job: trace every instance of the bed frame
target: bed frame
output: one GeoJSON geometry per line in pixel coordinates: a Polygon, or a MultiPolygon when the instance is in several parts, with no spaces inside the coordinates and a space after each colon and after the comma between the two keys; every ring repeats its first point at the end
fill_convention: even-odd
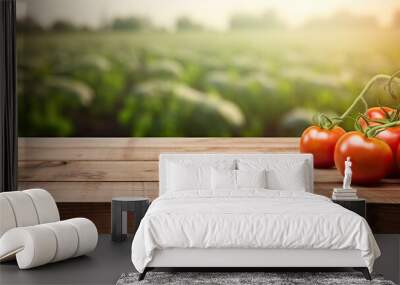
{"type": "Polygon", "coordinates": [[[336,268],[341,267],[352,268],[363,273],[364,277],[368,280],[372,279],[359,250],[330,250],[308,249],[239,249],[235,248],[229,249],[191,249],[171,248],[173,249],[156,250],[152,260],[148,265],[143,273],[140,274],[139,280],[143,280],[147,272],[156,268],[228,268],[237,269],[237,271],[244,271],[256,268],[260,269],[271,268],[284,268],[290,271],[290,268],[336,268]]]}
{"type": "MultiPolygon", "coordinates": [[[[139,280],[143,280],[147,272],[156,268],[230,268],[239,271],[244,271],[255,268],[259,269],[266,268],[302,268],[352,268],[363,273],[364,277],[368,280],[372,279],[359,250],[340,250],[318,249],[264,249],[232,248],[220,249],[169,248],[171,249],[156,250],[152,260],[145,269],[139,276],[139,280]]],[[[160,196],[166,191],[167,176],[166,169],[168,160],[195,158],[211,160],[224,158],[228,159],[251,158],[269,158],[273,159],[282,158],[289,158],[295,160],[302,160],[306,162],[307,168],[305,175],[308,182],[307,192],[313,192],[313,157],[309,154],[191,154],[185,153],[183,154],[161,154],[159,162],[160,190],[160,196]]]]}

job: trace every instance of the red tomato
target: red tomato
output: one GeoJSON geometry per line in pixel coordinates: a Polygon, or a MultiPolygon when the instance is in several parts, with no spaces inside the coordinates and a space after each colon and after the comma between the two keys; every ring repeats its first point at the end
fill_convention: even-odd
{"type": "Polygon", "coordinates": [[[389,115],[390,114],[395,110],[389,107],[372,107],[367,110],[366,114],[369,118],[374,119],[385,119],[386,117],[386,111],[389,115]]]}
{"type": "Polygon", "coordinates": [[[398,127],[394,127],[388,128],[385,130],[379,133],[376,137],[386,142],[391,148],[394,154],[396,154],[398,147],[400,143],[400,126],[396,126],[398,127]]]}
{"type": "MultiPolygon", "coordinates": [[[[396,157],[395,157],[398,147],[400,143],[400,126],[389,128],[379,133],[376,137],[384,141],[389,145],[392,150],[394,158],[393,161],[392,169],[389,174],[395,174],[397,169],[396,164],[396,157]]],[[[386,119],[386,115],[382,108],[390,114],[394,109],[387,107],[374,107],[367,110],[366,115],[371,119],[386,119]]],[[[365,121],[360,119],[359,121],[362,128],[364,128],[366,125],[365,121]]],[[[378,123],[372,123],[369,125],[378,125],[378,123]]]]}
{"type": "Polygon", "coordinates": [[[400,145],[399,145],[397,150],[396,153],[397,168],[400,173],[400,145]]]}
{"type": "Polygon", "coordinates": [[[328,129],[324,129],[318,126],[309,126],[303,133],[301,137],[300,144],[300,152],[305,153],[309,153],[313,154],[314,158],[314,167],[319,168],[329,168],[334,166],[334,152],[335,146],[339,138],[346,133],[345,130],[340,127],[335,127],[329,130],[328,129]]]}
{"type": "Polygon", "coordinates": [[[397,169],[397,165],[398,165],[400,161],[396,158],[396,153],[398,148],[400,144],[400,126],[389,128],[379,133],[376,137],[384,141],[389,145],[392,150],[393,156],[393,161],[390,173],[389,174],[391,177],[396,176],[398,172],[397,169]]]}
{"type": "Polygon", "coordinates": [[[334,158],[337,169],[344,175],[344,163],[347,157],[350,157],[352,162],[352,181],[359,184],[372,184],[377,182],[386,176],[390,172],[393,161],[393,154],[391,149],[387,143],[377,138],[368,138],[363,133],[356,131],[355,131],[344,134],[338,141],[335,148],[334,158]]]}
{"type": "MultiPolygon", "coordinates": [[[[389,107],[372,107],[367,110],[365,114],[369,119],[376,120],[386,119],[386,115],[384,111],[384,110],[388,113],[390,114],[395,110],[389,107]]],[[[364,129],[366,126],[367,125],[365,121],[361,117],[359,120],[360,126],[364,129]]],[[[377,125],[377,123],[371,123],[371,125],[377,125]]]]}

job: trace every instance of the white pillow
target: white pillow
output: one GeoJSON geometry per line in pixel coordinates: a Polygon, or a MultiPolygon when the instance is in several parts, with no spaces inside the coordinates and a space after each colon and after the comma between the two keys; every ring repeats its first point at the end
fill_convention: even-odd
{"type": "Polygon", "coordinates": [[[166,182],[167,191],[179,191],[202,190],[207,190],[211,191],[211,168],[220,169],[234,169],[236,165],[236,160],[222,160],[196,159],[195,160],[189,159],[178,159],[167,162],[167,177],[166,182]]]}
{"type": "Polygon", "coordinates": [[[254,170],[250,171],[244,170],[236,170],[236,174],[237,188],[267,188],[267,171],[264,169],[260,170],[254,170]]]}
{"type": "Polygon", "coordinates": [[[211,184],[212,184],[211,188],[214,190],[229,190],[231,191],[235,190],[239,190],[243,188],[266,188],[267,184],[267,178],[265,169],[261,170],[248,171],[240,170],[228,170],[214,169],[214,167],[211,171],[211,184]]]}
{"type": "Polygon", "coordinates": [[[210,175],[211,167],[204,166],[182,165],[183,164],[170,163],[169,167],[168,188],[171,191],[184,191],[206,189],[210,189],[210,175]]]}
{"type": "Polygon", "coordinates": [[[238,166],[239,170],[257,170],[267,169],[267,188],[275,190],[302,191],[307,191],[309,182],[307,178],[307,171],[309,171],[306,164],[304,160],[300,160],[278,159],[280,160],[274,159],[275,160],[267,159],[238,159],[238,166]]]}
{"type": "Polygon", "coordinates": [[[301,191],[305,192],[307,188],[307,185],[303,169],[306,165],[300,165],[300,164],[286,172],[276,169],[270,170],[267,172],[268,188],[275,190],[301,191]]]}
{"type": "Polygon", "coordinates": [[[211,189],[214,190],[222,189],[229,190],[235,190],[236,188],[236,170],[224,170],[212,168],[211,173],[211,189]]]}

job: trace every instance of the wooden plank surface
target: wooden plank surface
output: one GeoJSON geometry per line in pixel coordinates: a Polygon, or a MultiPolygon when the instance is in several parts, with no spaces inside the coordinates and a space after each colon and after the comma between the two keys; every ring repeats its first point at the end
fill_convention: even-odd
{"type": "Polygon", "coordinates": [[[62,138],[54,137],[50,138],[42,137],[37,138],[19,138],[18,144],[20,148],[53,148],[57,149],[102,148],[114,148],[118,149],[125,148],[145,148],[147,147],[160,149],[164,147],[172,147],[176,149],[188,147],[189,148],[197,147],[202,148],[214,147],[221,146],[225,148],[239,148],[247,146],[265,148],[263,147],[278,148],[292,146],[296,152],[298,147],[299,138],[277,137],[263,138],[265,137],[245,138],[234,138],[230,137],[222,138],[215,138],[211,137],[203,138],[170,138],[166,137],[154,138],[103,138],[62,138]]]}
{"type": "MultiPolygon", "coordinates": [[[[217,152],[232,153],[255,152],[298,152],[299,138],[19,138],[19,180],[21,187],[39,187],[43,185],[53,192],[57,200],[68,202],[89,199],[94,202],[107,201],[114,195],[129,193],[144,193],[152,197],[156,197],[158,191],[156,186],[151,190],[144,186],[147,182],[158,183],[158,157],[161,152],[217,152]]],[[[399,197],[400,185],[399,179],[385,180],[380,184],[373,187],[358,187],[360,196],[365,198],[371,203],[400,203],[399,197]]],[[[315,192],[329,196],[333,187],[340,186],[342,178],[336,169],[321,170],[317,168],[314,172],[315,192]]]]}
{"type": "Polygon", "coordinates": [[[120,160],[127,161],[134,160],[148,160],[157,161],[160,153],[167,152],[222,152],[227,153],[231,152],[235,153],[246,152],[298,152],[298,138],[19,138],[19,160],[26,160],[30,161],[35,160],[47,160],[52,161],[65,160],[70,161],[79,160],[101,161],[120,160]]]}
{"type": "Polygon", "coordinates": [[[30,188],[43,188],[49,191],[57,202],[79,202],[83,201],[96,202],[111,202],[112,197],[123,196],[132,196],[147,197],[153,200],[158,196],[158,182],[19,182],[18,188],[22,190],[30,188]]]}
{"type": "MultiPolygon", "coordinates": [[[[19,174],[18,172],[19,181],[108,181],[148,181],[153,182],[159,180],[158,171],[158,161],[42,161],[19,161],[19,174]]],[[[316,169],[314,175],[314,181],[317,183],[337,183],[342,179],[340,173],[335,170],[326,170],[316,169]]]]}
{"type": "Polygon", "coordinates": [[[100,181],[158,181],[158,161],[19,161],[19,170],[18,177],[19,181],[100,181]]]}
{"type": "Polygon", "coordinates": [[[395,204],[391,203],[390,204],[378,203],[372,204],[367,204],[367,220],[374,234],[400,234],[400,217],[399,204],[395,204]]]}
{"type": "MultiPolygon", "coordinates": [[[[298,153],[299,138],[294,138],[19,138],[19,189],[36,188],[45,188],[53,195],[60,206],[60,212],[63,217],[83,216],[92,219],[100,229],[99,232],[109,232],[110,208],[109,202],[113,196],[144,196],[153,199],[158,196],[158,158],[160,153],[167,152],[238,153],[260,153],[264,152],[281,153],[298,153]]],[[[374,231],[381,233],[400,233],[400,229],[395,219],[400,216],[400,179],[387,179],[372,187],[356,186],[360,197],[367,199],[368,204],[367,208],[369,221],[374,231]],[[388,222],[378,223],[383,219],[388,222]]],[[[316,169],[314,173],[315,187],[315,193],[330,197],[333,188],[341,185],[342,177],[336,169],[320,170],[316,169]]]]}
{"type": "MultiPolygon", "coordinates": [[[[56,201],[63,202],[78,202],[82,201],[99,202],[107,202],[111,201],[112,197],[121,196],[136,196],[147,197],[154,200],[158,195],[158,182],[91,182],[57,182],[19,181],[19,189],[38,188],[43,188],[47,190],[52,194],[56,201]]],[[[400,190],[395,186],[383,184],[379,190],[373,189],[366,187],[358,187],[358,195],[371,203],[375,203],[396,204],[396,201],[400,201],[400,190]]],[[[319,183],[315,185],[315,193],[331,198],[332,191],[332,187],[340,187],[339,183],[335,184],[327,183],[319,183]]]]}
{"type": "MultiPolygon", "coordinates": [[[[19,181],[22,182],[158,182],[158,161],[19,161],[19,181]]],[[[338,171],[334,169],[325,170],[319,169],[314,169],[314,177],[316,193],[318,189],[324,190],[328,189],[332,190],[335,187],[340,187],[342,178],[338,171]]],[[[356,186],[359,190],[375,191],[376,195],[370,196],[371,202],[375,202],[372,197],[381,197],[390,189],[394,193],[400,189],[400,182],[396,179],[387,179],[372,187],[356,186]]],[[[398,195],[391,197],[393,203],[400,203],[398,195]]]]}
{"type": "Polygon", "coordinates": [[[77,217],[81,217],[86,218],[92,221],[96,226],[99,233],[111,233],[111,203],[107,202],[97,203],[85,202],[81,202],[69,203],[61,202],[56,204],[59,210],[61,220],[63,220],[77,217]]]}

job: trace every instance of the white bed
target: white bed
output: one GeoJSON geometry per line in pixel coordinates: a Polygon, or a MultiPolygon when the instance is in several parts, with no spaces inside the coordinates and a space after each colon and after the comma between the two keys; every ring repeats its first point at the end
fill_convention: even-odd
{"type": "Polygon", "coordinates": [[[381,254],[367,223],[362,217],[335,204],[325,197],[313,194],[313,164],[311,155],[297,154],[161,154],[159,164],[160,186],[160,197],[154,200],[139,227],[132,244],[132,261],[137,270],[142,273],[141,280],[148,269],[156,267],[344,267],[360,268],[368,279],[372,269],[374,261],[381,254]],[[266,186],[262,188],[252,188],[255,182],[265,169],[266,186]],[[235,189],[230,188],[226,173],[234,175],[235,189]],[[201,170],[192,177],[189,171],[193,165],[201,170]],[[210,178],[206,175],[210,166],[213,172],[210,178]],[[209,179],[213,180],[211,184],[203,184],[209,179]],[[227,185],[217,189],[218,183],[227,185]],[[247,187],[238,188],[239,182],[247,187]],[[246,175],[253,178],[246,182],[246,175]],[[218,179],[226,180],[215,184],[218,179]]]}

